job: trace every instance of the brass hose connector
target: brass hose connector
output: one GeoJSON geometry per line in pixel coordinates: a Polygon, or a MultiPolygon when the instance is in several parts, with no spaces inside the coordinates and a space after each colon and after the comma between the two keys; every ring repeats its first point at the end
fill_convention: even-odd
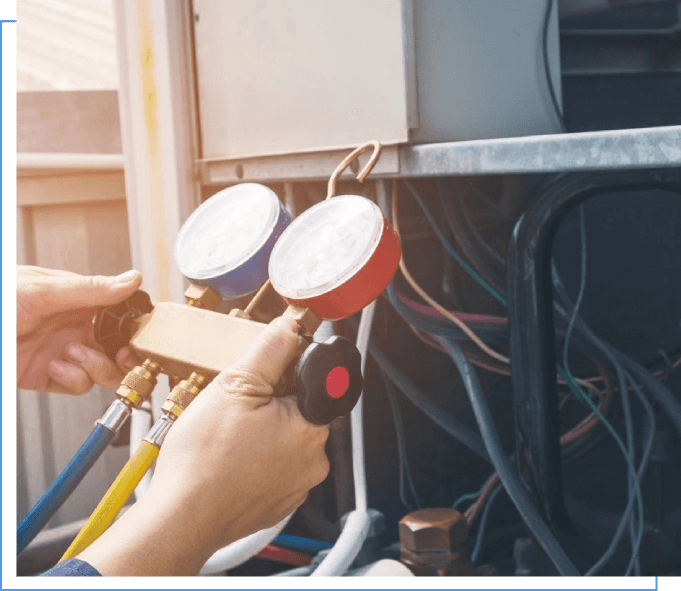
{"type": "Polygon", "coordinates": [[[128,405],[134,408],[138,408],[143,402],[149,398],[157,382],[157,377],[162,368],[159,364],[147,359],[139,366],[135,366],[124,378],[116,392],[117,396],[128,405]]]}
{"type": "Polygon", "coordinates": [[[188,379],[180,381],[173,389],[160,409],[174,421],[178,418],[206,385],[206,378],[196,372],[192,372],[188,379]]]}

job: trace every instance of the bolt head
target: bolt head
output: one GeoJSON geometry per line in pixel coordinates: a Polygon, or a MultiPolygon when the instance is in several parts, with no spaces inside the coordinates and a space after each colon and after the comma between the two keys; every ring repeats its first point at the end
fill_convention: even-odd
{"type": "Polygon", "coordinates": [[[468,525],[465,517],[460,512],[450,508],[431,508],[420,510],[410,513],[401,519],[399,525],[400,540],[402,547],[412,552],[441,552],[452,553],[462,546],[468,539],[468,525]]]}

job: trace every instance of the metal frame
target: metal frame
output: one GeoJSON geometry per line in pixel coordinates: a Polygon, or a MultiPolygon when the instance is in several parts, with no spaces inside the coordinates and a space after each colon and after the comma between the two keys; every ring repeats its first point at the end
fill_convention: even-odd
{"type": "MultiPolygon", "coordinates": [[[[681,166],[681,126],[662,127],[466,141],[418,145],[388,146],[371,177],[387,178],[524,173],[539,173],[654,168],[681,166]]],[[[208,185],[250,181],[307,181],[327,178],[345,151],[326,151],[205,160],[199,162],[203,183],[208,185]]]]}
{"type": "Polygon", "coordinates": [[[557,367],[555,354],[551,255],[554,237],[561,223],[569,211],[590,197],[607,193],[653,189],[665,189],[681,194],[681,168],[667,169],[617,171],[559,176],[552,179],[516,225],[509,248],[507,261],[508,285],[508,308],[510,328],[510,355],[513,372],[513,386],[516,427],[516,455],[519,472],[546,518],[555,529],[568,532],[569,524],[563,498],[558,401],[556,386],[557,367]]]}

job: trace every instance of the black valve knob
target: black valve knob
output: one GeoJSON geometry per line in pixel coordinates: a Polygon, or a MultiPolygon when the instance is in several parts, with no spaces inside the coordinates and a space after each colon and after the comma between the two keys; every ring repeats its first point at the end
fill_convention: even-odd
{"type": "Polygon", "coordinates": [[[361,372],[361,355],[353,343],[342,336],[334,336],[321,343],[313,343],[308,347],[300,358],[296,367],[296,373],[298,406],[303,416],[312,423],[321,425],[330,423],[335,418],[346,415],[352,410],[360,396],[363,386],[363,378],[361,372]]]}
{"type": "Polygon", "coordinates": [[[95,340],[103,348],[106,355],[114,361],[119,350],[129,344],[132,335],[133,323],[134,319],[153,310],[153,306],[149,295],[143,290],[139,290],[119,304],[105,307],[99,310],[93,319],[95,340]]]}

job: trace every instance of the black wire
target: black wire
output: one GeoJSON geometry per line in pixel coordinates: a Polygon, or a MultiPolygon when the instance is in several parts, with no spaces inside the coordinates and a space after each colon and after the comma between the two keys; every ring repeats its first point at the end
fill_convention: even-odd
{"type": "Polygon", "coordinates": [[[540,515],[515,470],[508,456],[504,450],[494,423],[491,412],[474,368],[457,343],[443,337],[436,337],[453,360],[461,376],[490,457],[508,494],[528,527],[558,570],[562,576],[579,576],[579,572],[565,552],[551,530],[540,515]]]}
{"type": "Polygon", "coordinates": [[[549,25],[553,4],[553,0],[547,0],[542,33],[542,55],[545,74],[553,108],[562,132],[566,132],[563,119],[563,114],[560,108],[553,83],[551,75],[548,53],[548,35],[549,25]]]}
{"type": "Polygon", "coordinates": [[[401,414],[392,383],[381,369],[380,373],[383,380],[391,409],[396,436],[398,452],[399,472],[399,493],[400,499],[405,507],[409,510],[413,510],[414,506],[408,501],[405,487],[405,483],[408,487],[416,508],[421,508],[421,502],[412,479],[404,436],[404,429],[401,414]]]}

